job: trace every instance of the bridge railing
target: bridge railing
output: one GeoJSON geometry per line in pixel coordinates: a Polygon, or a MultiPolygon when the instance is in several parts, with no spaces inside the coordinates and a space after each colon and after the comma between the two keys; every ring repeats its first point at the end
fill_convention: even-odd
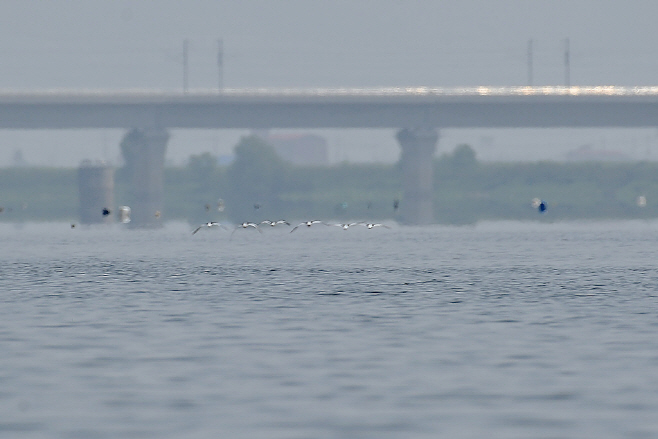
{"type": "Polygon", "coordinates": [[[216,89],[192,89],[185,92],[181,90],[146,89],[137,88],[129,89],[45,89],[37,90],[15,89],[0,89],[0,97],[10,98],[15,97],[99,97],[172,97],[188,96],[193,97],[208,96],[249,96],[253,97],[300,96],[337,96],[469,96],[611,96],[658,96],[658,86],[497,86],[438,87],[419,86],[415,87],[386,87],[364,88],[343,87],[295,88],[228,88],[220,90],[216,89]]]}

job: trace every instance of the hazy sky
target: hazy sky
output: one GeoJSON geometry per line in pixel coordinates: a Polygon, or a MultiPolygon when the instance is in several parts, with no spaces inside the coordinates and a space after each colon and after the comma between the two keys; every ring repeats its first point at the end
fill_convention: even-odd
{"type": "MultiPolygon", "coordinates": [[[[454,1],[336,0],[316,1],[118,0],[95,2],[84,0],[3,0],[0,4],[0,89],[89,88],[138,88],[181,89],[183,80],[182,40],[189,39],[189,83],[191,88],[215,88],[218,82],[217,39],[224,41],[224,86],[229,87],[397,86],[524,85],[528,82],[527,48],[530,37],[534,43],[534,85],[564,83],[564,43],[570,38],[572,85],[658,85],[658,51],[655,19],[658,15],[658,1],[581,0],[565,1],[464,0],[454,1]]],[[[655,130],[521,130],[447,130],[442,133],[440,150],[449,150],[462,141],[473,144],[482,158],[557,158],[565,151],[585,143],[610,149],[635,144],[633,155],[647,155],[655,145],[658,160],[658,137],[655,130]]],[[[29,162],[75,165],[84,158],[117,160],[120,131],[45,132],[4,132],[0,132],[0,165],[8,165],[15,150],[20,148],[29,162]]],[[[333,160],[396,160],[397,148],[390,131],[322,132],[329,139],[333,160]]],[[[229,152],[241,132],[174,132],[167,157],[178,162],[190,154],[207,150],[219,153],[229,152]]]]}

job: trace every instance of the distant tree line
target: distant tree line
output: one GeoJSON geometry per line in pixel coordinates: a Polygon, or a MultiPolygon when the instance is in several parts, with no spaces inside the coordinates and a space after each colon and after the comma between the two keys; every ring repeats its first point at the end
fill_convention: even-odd
{"type": "Polygon", "coordinates": [[[441,223],[466,223],[488,219],[540,219],[546,221],[570,219],[601,219],[658,218],[658,163],[644,161],[631,163],[587,162],[562,163],[546,161],[526,163],[484,163],[476,161],[471,148],[461,144],[453,153],[444,155],[435,162],[435,218],[441,223]],[[532,198],[539,198],[546,201],[548,208],[544,215],[538,216],[536,210],[530,206],[532,198]],[[643,207],[638,202],[640,196],[649,201],[643,207]]]}
{"type": "MultiPolygon", "coordinates": [[[[327,167],[293,165],[279,158],[273,148],[257,136],[245,136],[235,148],[235,160],[228,166],[220,166],[216,157],[209,153],[190,156],[187,166],[166,168],[165,173],[165,217],[195,223],[213,220],[237,222],[282,219],[294,220],[319,219],[342,219],[377,220],[396,219],[395,201],[399,200],[402,209],[404,203],[400,170],[397,165],[343,163],[327,167]]],[[[474,151],[467,145],[459,145],[455,150],[437,157],[434,163],[434,206],[436,222],[448,224],[470,224],[482,220],[533,220],[658,218],[658,162],[618,163],[568,163],[546,162],[518,163],[488,163],[478,161],[474,151]],[[533,198],[543,199],[549,208],[542,215],[530,205],[533,198]],[[644,197],[647,205],[638,204],[638,197],[644,197]]],[[[33,220],[76,220],[78,212],[76,169],[0,168],[0,221],[33,220]]],[[[128,169],[117,169],[114,197],[117,205],[130,203],[128,169]]]]}
{"type": "Polygon", "coordinates": [[[328,218],[341,219],[351,218],[376,219],[392,218],[395,214],[393,200],[401,197],[401,185],[397,169],[391,165],[369,165],[341,164],[329,167],[315,166],[295,166],[280,159],[273,148],[257,136],[243,137],[235,149],[235,160],[228,166],[218,166],[216,157],[206,153],[190,157],[187,167],[166,170],[167,213],[186,217],[194,221],[201,221],[225,218],[234,222],[284,219],[328,218]],[[217,202],[221,199],[225,208],[223,212],[217,212],[217,202]]]}

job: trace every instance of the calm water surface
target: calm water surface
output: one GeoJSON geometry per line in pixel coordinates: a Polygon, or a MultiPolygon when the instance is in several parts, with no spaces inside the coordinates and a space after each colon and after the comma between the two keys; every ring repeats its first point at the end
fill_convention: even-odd
{"type": "Polygon", "coordinates": [[[658,438],[658,222],[616,222],[612,223],[487,223],[472,227],[405,227],[343,230],[319,226],[288,233],[288,229],[238,230],[233,236],[222,230],[203,230],[192,236],[190,226],[175,223],[154,231],[129,231],[119,227],[69,228],[68,224],[0,225],[0,437],[41,438],[483,438],[658,438]]]}

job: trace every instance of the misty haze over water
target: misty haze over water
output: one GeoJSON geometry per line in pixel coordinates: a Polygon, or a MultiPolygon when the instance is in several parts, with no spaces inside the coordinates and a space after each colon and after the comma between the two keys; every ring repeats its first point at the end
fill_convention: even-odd
{"type": "MultiPolygon", "coordinates": [[[[554,222],[551,213],[569,205],[550,200],[542,220],[481,222],[468,226],[399,226],[385,218],[390,228],[312,226],[229,230],[180,222],[164,220],[161,228],[128,230],[125,224],[84,226],[74,222],[0,222],[0,437],[127,438],[400,438],[649,438],[658,437],[658,313],[658,221],[554,222]]],[[[223,43],[224,87],[328,87],[524,85],[528,82],[528,40],[533,39],[533,84],[563,85],[565,37],[570,40],[571,85],[657,85],[658,50],[655,46],[658,1],[444,1],[344,0],[308,1],[118,0],[110,2],[25,0],[0,2],[0,90],[97,89],[183,90],[183,41],[189,41],[189,88],[213,89],[219,86],[218,39],[223,43]]],[[[631,160],[658,160],[657,129],[492,130],[442,130],[437,155],[468,142],[482,161],[559,160],[580,147],[624,153],[631,160]]],[[[38,131],[0,130],[0,168],[17,164],[74,168],[85,158],[119,164],[119,146],[124,130],[38,131]]],[[[319,130],[329,143],[329,161],[396,162],[400,153],[394,130],[319,130]]],[[[169,164],[182,164],[193,154],[228,155],[245,131],[173,130],[166,150],[169,164]]],[[[619,200],[609,196],[645,164],[610,177],[603,169],[593,184],[618,210],[651,209],[653,179],[643,174],[644,187],[628,187],[619,200]]],[[[530,208],[530,197],[517,188],[546,190],[545,181],[522,177],[495,194],[530,208]]],[[[476,211],[494,198],[479,190],[467,200],[476,211]]],[[[556,192],[574,192],[570,174],[556,192]]],[[[2,206],[8,218],[28,205],[2,206]]],[[[193,207],[214,218],[219,212],[200,204],[193,207]]],[[[577,194],[599,194],[583,182],[577,194]]],[[[398,198],[387,197],[387,209],[397,209],[398,198]]]]}
{"type": "MultiPolygon", "coordinates": [[[[227,87],[324,87],[524,85],[528,82],[528,40],[533,39],[533,84],[564,84],[564,40],[570,38],[570,80],[573,85],[654,85],[658,62],[653,19],[658,12],[658,5],[651,1],[626,2],[622,8],[616,1],[466,1],[462,2],[328,1],[237,2],[201,0],[188,2],[162,1],[66,2],[3,2],[0,7],[0,51],[3,61],[0,73],[0,90],[65,88],[112,89],[140,88],[178,90],[183,86],[183,40],[189,41],[189,88],[217,88],[219,79],[217,63],[218,39],[223,41],[223,85],[227,87]]],[[[567,152],[588,144],[594,149],[621,151],[637,160],[658,158],[658,135],[654,128],[627,130],[444,130],[437,151],[446,153],[462,142],[472,145],[482,160],[561,160],[567,152]]],[[[83,159],[118,161],[118,147],[123,131],[0,132],[0,166],[11,166],[18,150],[29,165],[77,166],[83,159]]],[[[320,131],[327,138],[331,161],[396,161],[400,152],[392,131],[320,131]]],[[[220,155],[229,154],[243,131],[174,131],[166,155],[171,164],[182,164],[189,155],[207,151],[220,155]]]]}

